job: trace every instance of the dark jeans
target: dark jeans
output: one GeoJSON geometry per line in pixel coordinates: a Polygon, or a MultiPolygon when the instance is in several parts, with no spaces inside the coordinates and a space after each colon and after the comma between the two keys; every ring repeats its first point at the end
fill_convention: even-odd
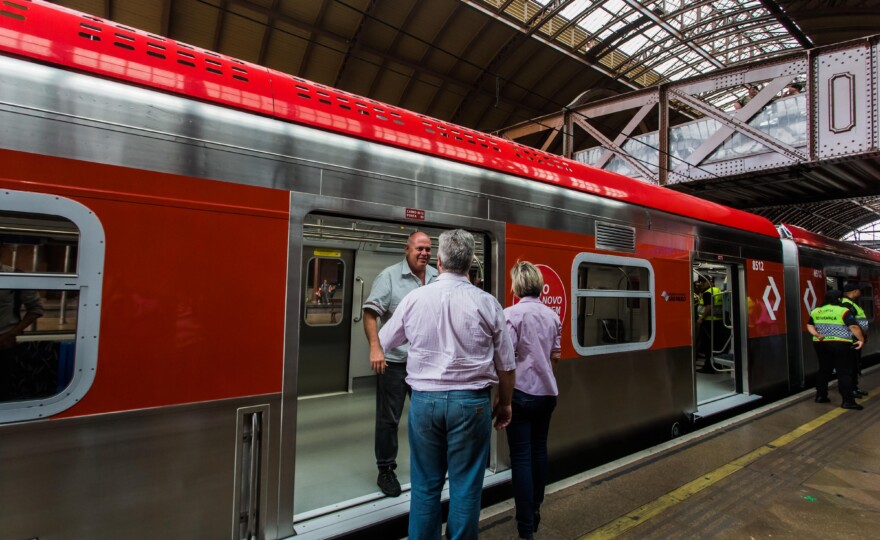
{"type": "Polygon", "coordinates": [[[398,452],[398,429],[406,397],[410,392],[410,388],[405,379],[407,372],[405,362],[387,362],[385,373],[377,376],[375,442],[375,451],[376,461],[379,468],[396,468],[396,459],[398,452]]]}
{"type": "Polygon", "coordinates": [[[510,454],[518,533],[520,537],[531,540],[533,536],[535,526],[534,519],[543,501],[548,469],[547,441],[551,416],[557,402],[556,396],[535,396],[514,389],[512,405],[512,420],[506,429],[510,454]]]}
{"type": "Polygon", "coordinates": [[[854,352],[850,342],[823,341],[813,343],[818,357],[819,369],[817,375],[816,396],[827,397],[828,393],[828,382],[831,377],[832,369],[837,371],[838,383],[838,389],[842,397],[843,403],[853,403],[852,393],[854,388],[855,365],[854,352]]]}

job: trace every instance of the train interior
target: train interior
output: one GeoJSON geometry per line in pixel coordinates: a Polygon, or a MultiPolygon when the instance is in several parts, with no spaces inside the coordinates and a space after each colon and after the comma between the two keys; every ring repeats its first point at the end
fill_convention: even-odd
{"type": "Polygon", "coordinates": [[[746,380],[741,316],[745,297],[739,265],[704,261],[695,261],[692,267],[694,297],[693,346],[697,410],[696,417],[706,417],[759,397],[747,395],[746,380]]]}
{"type": "Polygon", "coordinates": [[[2,339],[0,348],[0,411],[4,404],[43,400],[61,393],[73,379],[75,340],[78,316],[79,294],[78,289],[51,289],[32,287],[29,283],[46,275],[58,277],[76,274],[79,232],[76,226],[67,219],[49,215],[2,211],[0,218],[0,313],[4,313],[0,337],[17,323],[28,319],[29,314],[39,314],[14,341],[2,339]]]}
{"type": "MultiPolygon", "coordinates": [[[[385,268],[402,261],[407,237],[418,229],[432,237],[433,246],[431,263],[436,269],[437,239],[443,229],[380,222],[321,215],[308,215],[304,224],[303,272],[300,332],[295,490],[294,512],[297,523],[351,507],[392,505],[401,499],[385,499],[376,484],[377,474],[374,451],[375,405],[375,375],[369,366],[369,347],[364,333],[362,303],[369,295],[374,278],[385,268]]],[[[409,487],[409,453],[407,431],[408,399],[399,426],[399,447],[396,473],[405,493],[409,487]]],[[[489,290],[489,272],[485,272],[487,240],[484,234],[472,231],[476,241],[476,254],[470,277],[474,283],[489,290]]]]}

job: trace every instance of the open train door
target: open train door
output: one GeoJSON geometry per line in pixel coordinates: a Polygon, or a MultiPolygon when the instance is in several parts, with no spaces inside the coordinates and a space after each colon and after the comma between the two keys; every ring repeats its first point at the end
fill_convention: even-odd
{"type": "Polygon", "coordinates": [[[694,296],[694,319],[693,323],[695,388],[697,410],[694,418],[704,418],[757,399],[760,396],[748,395],[747,388],[745,333],[744,323],[746,310],[746,301],[743,266],[737,263],[695,260],[692,267],[694,296]]]}

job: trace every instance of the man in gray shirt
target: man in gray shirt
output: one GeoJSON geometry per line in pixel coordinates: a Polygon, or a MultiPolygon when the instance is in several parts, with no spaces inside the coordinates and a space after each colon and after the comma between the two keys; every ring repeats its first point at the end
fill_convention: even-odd
{"type": "Polygon", "coordinates": [[[374,280],[369,297],[364,301],[364,329],[370,348],[370,365],[377,375],[375,445],[376,462],[379,469],[377,484],[385,495],[395,497],[401,495],[401,488],[395,473],[398,448],[398,428],[406,397],[410,390],[405,380],[406,376],[407,345],[401,346],[384,353],[378,338],[378,320],[385,322],[390,319],[402,299],[410,292],[437,279],[438,270],[428,265],[431,253],[431,239],[425,232],[415,232],[409,236],[405,249],[405,259],[383,270],[374,280]]]}

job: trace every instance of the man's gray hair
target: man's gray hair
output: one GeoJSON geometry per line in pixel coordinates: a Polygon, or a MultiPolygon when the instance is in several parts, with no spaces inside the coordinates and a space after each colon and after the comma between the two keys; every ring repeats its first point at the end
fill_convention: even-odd
{"type": "Polygon", "coordinates": [[[439,238],[439,243],[438,256],[442,264],[443,271],[463,274],[469,272],[475,249],[475,242],[472,234],[462,229],[457,229],[443,232],[439,238]]]}

